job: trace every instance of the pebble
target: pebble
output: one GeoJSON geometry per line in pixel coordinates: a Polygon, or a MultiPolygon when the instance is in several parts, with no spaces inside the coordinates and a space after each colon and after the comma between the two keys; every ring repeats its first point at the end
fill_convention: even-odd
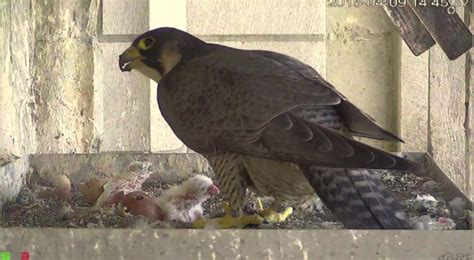
{"type": "Polygon", "coordinates": [[[458,216],[463,216],[467,205],[466,201],[459,197],[455,197],[455,198],[449,201],[448,204],[449,209],[451,209],[451,210],[455,216],[460,217],[458,216]]]}
{"type": "Polygon", "coordinates": [[[422,184],[421,189],[421,190],[425,192],[430,193],[439,189],[439,185],[433,180],[429,180],[422,184]]]}
{"type": "Polygon", "coordinates": [[[89,223],[85,226],[88,228],[97,228],[100,226],[98,224],[94,223],[89,223]]]}
{"type": "Polygon", "coordinates": [[[66,219],[70,219],[74,212],[75,212],[73,208],[70,205],[66,204],[61,207],[60,212],[61,218],[66,219]]]}

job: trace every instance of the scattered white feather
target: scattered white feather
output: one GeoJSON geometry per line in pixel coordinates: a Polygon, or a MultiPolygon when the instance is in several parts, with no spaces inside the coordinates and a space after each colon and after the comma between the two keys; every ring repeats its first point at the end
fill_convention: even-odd
{"type": "Polygon", "coordinates": [[[422,207],[427,209],[431,209],[435,208],[438,204],[438,202],[433,196],[429,195],[417,195],[416,199],[415,200],[416,204],[417,204],[422,207]]]}

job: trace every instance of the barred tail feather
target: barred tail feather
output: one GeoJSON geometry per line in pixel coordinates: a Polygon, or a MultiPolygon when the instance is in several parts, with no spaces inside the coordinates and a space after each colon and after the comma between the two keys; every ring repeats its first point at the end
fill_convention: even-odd
{"type": "Polygon", "coordinates": [[[326,205],[347,228],[354,229],[408,229],[409,227],[407,216],[391,193],[385,188],[380,179],[373,170],[359,169],[348,169],[320,168],[312,166],[304,166],[302,169],[313,188],[326,205]]]}

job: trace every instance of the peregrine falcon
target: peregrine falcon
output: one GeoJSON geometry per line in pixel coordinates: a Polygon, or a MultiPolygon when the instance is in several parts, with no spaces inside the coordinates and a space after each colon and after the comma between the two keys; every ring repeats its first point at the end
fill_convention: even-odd
{"type": "Polygon", "coordinates": [[[382,128],[370,117],[359,109],[309,66],[294,58],[278,53],[260,50],[245,50],[207,43],[192,35],[174,28],[159,28],[140,35],[118,58],[121,71],[137,70],[158,83],[158,104],[163,116],[179,139],[190,148],[207,158],[214,171],[221,190],[228,201],[236,220],[241,216],[246,190],[250,188],[276,199],[270,208],[261,210],[257,213],[266,220],[275,222],[284,221],[292,211],[291,207],[305,202],[316,193],[325,204],[346,227],[356,229],[408,229],[407,216],[390,192],[386,189],[373,169],[416,170],[420,165],[354,140],[351,136],[359,136],[382,140],[401,141],[398,137],[382,128]]]}

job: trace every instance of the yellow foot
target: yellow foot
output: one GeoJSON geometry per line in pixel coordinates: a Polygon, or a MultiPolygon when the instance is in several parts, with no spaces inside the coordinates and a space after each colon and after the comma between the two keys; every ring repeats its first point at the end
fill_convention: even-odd
{"type": "Polygon", "coordinates": [[[276,223],[285,221],[289,215],[290,216],[293,212],[293,208],[289,207],[285,209],[280,213],[278,213],[271,208],[264,209],[260,198],[257,198],[258,214],[264,218],[267,222],[272,223],[276,223]]]}
{"type": "Polygon", "coordinates": [[[207,228],[221,229],[238,228],[242,228],[248,225],[252,224],[257,225],[263,223],[264,219],[258,215],[247,215],[235,217],[232,217],[231,212],[231,208],[226,202],[223,206],[225,212],[225,216],[220,218],[208,219],[199,219],[193,222],[193,227],[198,229],[207,228]]]}

